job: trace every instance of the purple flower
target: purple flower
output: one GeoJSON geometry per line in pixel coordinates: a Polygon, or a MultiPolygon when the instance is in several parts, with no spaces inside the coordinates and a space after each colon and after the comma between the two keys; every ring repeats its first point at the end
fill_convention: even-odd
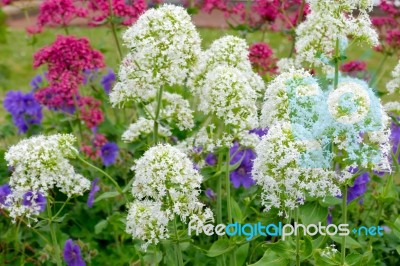
{"type": "Polygon", "coordinates": [[[214,200],[216,199],[216,195],[212,189],[211,188],[207,188],[205,192],[205,194],[209,199],[214,200]]]}
{"type": "Polygon", "coordinates": [[[42,87],[41,86],[43,83],[43,77],[39,74],[37,74],[37,75],[33,77],[30,83],[30,85],[32,88],[32,92],[34,92],[38,90],[38,89],[42,87]]]}
{"type": "Polygon", "coordinates": [[[110,142],[107,143],[101,147],[101,157],[102,161],[105,166],[108,166],[115,163],[116,159],[117,158],[119,149],[116,143],[110,142]]]}
{"type": "Polygon", "coordinates": [[[249,133],[253,133],[258,135],[260,137],[264,137],[262,136],[267,135],[268,131],[268,128],[256,128],[251,130],[250,129],[249,133]]]}
{"type": "Polygon", "coordinates": [[[20,133],[25,133],[28,129],[30,125],[36,124],[40,124],[42,119],[42,109],[40,105],[36,100],[33,93],[29,93],[25,94],[19,91],[9,91],[6,95],[4,101],[4,106],[7,111],[11,114],[13,119],[13,123],[18,127],[20,133]]]}
{"type": "Polygon", "coordinates": [[[367,190],[367,184],[370,180],[369,177],[369,173],[363,173],[355,179],[354,184],[353,186],[348,188],[348,192],[347,201],[348,204],[353,200],[363,195],[367,190]]]}
{"type": "Polygon", "coordinates": [[[90,209],[93,205],[94,199],[95,194],[100,190],[100,188],[97,184],[99,180],[99,178],[95,178],[92,182],[91,189],[88,196],[87,205],[90,209]]]}
{"type": "Polygon", "coordinates": [[[327,222],[328,225],[332,224],[333,220],[332,211],[334,207],[333,206],[329,206],[331,207],[328,207],[328,211],[327,222]]]}
{"type": "Polygon", "coordinates": [[[116,81],[116,76],[112,69],[109,69],[107,74],[103,76],[101,80],[101,84],[106,93],[109,94],[115,81],[116,81]]]}
{"type": "Polygon", "coordinates": [[[205,162],[209,165],[212,166],[216,165],[217,161],[217,159],[216,155],[212,153],[208,153],[205,158],[205,162]]]}
{"type": "Polygon", "coordinates": [[[251,173],[253,165],[253,161],[256,157],[255,153],[252,149],[248,149],[240,150],[240,146],[238,142],[235,142],[233,146],[231,147],[230,152],[231,157],[230,164],[233,165],[240,162],[239,167],[230,173],[230,179],[234,187],[239,188],[242,184],[244,188],[248,188],[256,182],[251,178],[251,173]]]}
{"type": "Polygon", "coordinates": [[[7,206],[6,202],[5,204],[8,194],[9,196],[12,192],[10,186],[8,184],[4,184],[0,186],[0,204],[3,205],[7,206]]]}
{"type": "Polygon", "coordinates": [[[39,212],[45,211],[44,210],[46,206],[46,201],[47,203],[45,196],[39,192],[34,193],[30,191],[23,195],[23,200],[22,204],[26,206],[30,206],[34,205],[39,207],[39,212]]]}
{"type": "MultiPolygon", "coordinates": [[[[397,154],[396,153],[399,148],[400,138],[400,126],[397,124],[400,123],[400,117],[398,117],[397,116],[396,121],[392,121],[391,128],[391,139],[393,146],[392,145],[392,150],[393,154],[397,154]]],[[[397,159],[399,163],[400,161],[400,153],[398,158],[397,159]]]]}
{"type": "Polygon", "coordinates": [[[82,258],[80,249],[79,245],[72,243],[74,242],[70,239],[68,239],[65,243],[63,254],[65,261],[66,262],[68,266],[85,266],[86,264],[84,260],[82,258]]]}

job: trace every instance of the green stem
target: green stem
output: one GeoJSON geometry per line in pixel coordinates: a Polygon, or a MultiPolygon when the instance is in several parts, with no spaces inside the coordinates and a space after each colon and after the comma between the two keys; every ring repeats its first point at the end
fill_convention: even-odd
{"type": "Polygon", "coordinates": [[[163,86],[162,88],[161,86],[158,92],[157,99],[157,104],[156,111],[154,119],[154,127],[153,136],[154,144],[157,144],[158,142],[158,132],[159,120],[158,122],[161,107],[162,101],[163,86]]]}
{"type": "MultiPolygon", "coordinates": [[[[222,224],[222,175],[218,175],[217,188],[217,224],[222,224]]],[[[218,156],[218,172],[221,173],[221,164],[223,157],[223,155],[221,151],[218,156]]]]}
{"type": "Polygon", "coordinates": [[[104,171],[90,163],[85,160],[79,156],[76,157],[85,164],[94,169],[98,171],[108,178],[114,185],[118,192],[122,195],[123,195],[123,192],[121,188],[115,180],[108,174],[104,171]]]}
{"type": "Polygon", "coordinates": [[[52,213],[50,203],[51,202],[47,201],[47,209],[49,220],[49,224],[50,232],[52,240],[54,250],[54,254],[57,266],[61,266],[62,265],[61,256],[61,252],[58,243],[55,230],[55,226],[53,222],[52,221],[52,213]]]}
{"type": "MultiPolygon", "coordinates": [[[[231,194],[230,187],[231,189],[230,176],[230,149],[228,146],[227,150],[226,159],[226,170],[225,181],[227,197],[227,206],[228,218],[228,222],[231,223],[233,222],[232,213],[231,198],[231,194]]],[[[235,266],[236,266],[236,250],[234,249],[232,253],[230,255],[230,265],[235,266]]],[[[227,134],[230,134],[230,128],[228,127],[226,128],[227,134]]]]}
{"type": "MultiPolygon", "coordinates": [[[[346,184],[344,187],[342,203],[342,212],[343,220],[342,224],[347,224],[347,196],[348,188],[346,184]]],[[[344,235],[342,236],[341,249],[341,265],[345,265],[346,249],[346,236],[344,235]]]]}
{"type": "Polygon", "coordinates": [[[335,68],[334,85],[334,89],[336,90],[338,86],[339,72],[339,40],[337,37],[336,41],[335,56],[335,68]]]}
{"type": "Polygon", "coordinates": [[[175,250],[178,263],[179,266],[183,266],[184,265],[183,261],[182,252],[180,246],[180,242],[178,233],[177,229],[176,214],[174,217],[174,222],[173,220],[175,233],[177,243],[176,244],[176,248],[175,250]]]}
{"type": "Polygon", "coordinates": [[[115,25],[113,21],[113,10],[111,0],[108,0],[109,8],[110,23],[112,31],[112,33],[115,43],[116,44],[119,57],[119,58],[121,62],[123,57],[121,47],[118,39],[115,25]]]}
{"type": "MultiPolygon", "coordinates": [[[[231,198],[230,185],[231,187],[230,180],[230,150],[228,147],[227,151],[226,160],[226,169],[225,182],[227,198],[227,204],[228,222],[231,223],[232,223],[232,213],[231,202],[231,198]]],[[[227,130],[229,131],[229,129],[227,130]]],[[[229,132],[227,133],[229,134],[229,132]]]]}
{"type": "Polygon", "coordinates": [[[67,198],[67,199],[63,204],[59,210],[54,216],[53,219],[58,217],[61,212],[69,201],[70,199],[71,198],[67,198]]]}
{"type": "Polygon", "coordinates": [[[389,54],[387,53],[385,53],[384,56],[381,61],[375,73],[371,79],[370,83],[369,81],[369,86],[374,87],[377,85],[377,81],[380,79],[377,79],[377,78],[381,72],[383,68],[383,66],[387,59],[389,54]]]}
{"type": "MultiPolygon", "coordinates": [[[[300,236],[299,232],[295,232],[296,236],[296,266],[300,266],[300,236]]],[[[297,208],[296,211],[296,222],[298,225],[299,221],[299,208],[297,208]]]]}

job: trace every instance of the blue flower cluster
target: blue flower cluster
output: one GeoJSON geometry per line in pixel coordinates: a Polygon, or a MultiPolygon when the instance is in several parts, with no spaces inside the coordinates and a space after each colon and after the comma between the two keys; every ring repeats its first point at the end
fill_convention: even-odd
{"type": "Polygon", "coordinates": [[[40,124],[42,120],[42,109],[40,105],[34,96],[33,92],[28,93],[24,94],[23,92],[19,91],[9,91],[6,95],[4,101],[4,107],[12,116],[13,122],[18,129],[19,133],[25,133],[29,128],[29,126],[36,124],[40,124]]]}

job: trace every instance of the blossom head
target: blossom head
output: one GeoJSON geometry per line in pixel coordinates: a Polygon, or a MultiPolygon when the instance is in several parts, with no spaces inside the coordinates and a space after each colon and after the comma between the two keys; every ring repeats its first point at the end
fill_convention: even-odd
{"type": "Polygon", "coordinates": [[[114,90],[110,93],[110,98],[113,105],[117,105],[130,100],[137,99],[143,99],[143,94],[147,91],[156,91],[159,87],[164,86],[183,85],[187,77],[197,60],[200,52],[200,38],[193,24],[189,15],[184,8],[177,6],[167,4],[155,9],[150,9],[143,13],[135,23],[123,34],[123,39],[130,52],[122,63],[119,75],[119,82],[115,85],[114,90]]]}
{"type": "Polygon", "coordinates": [[[132,168],[135,172],[135,178],[133,183],[132,192],[136,200],[131,204],[127,219],[127,232],[132,234],[133,237],[141,239],[145,241],[144,247],[150,244],[157,244],[160,239],[168,238],[168,233],[167,224],[176,216],[180,217],[181,221],[185,223],[189,221],[199,225],[213,219],[212,213],[210,209],[204,209],[204,204],[199,201],[198,197],[200,193],[200,189],[202,178],[189,158],[184,153],[168,144],[160,144],[151,148],[140,158],[132,168]]]}
{"type": "Polygon", "coordinates": [[[99,178],[95,178],[92,182],[90,191],[88,197],[87,201],[87,205],[89,208],[93,207],[94,199],[95,195],[99,190],[100,192],[100,188],[97,184],[99,180],[99,178]]]}
{"type": "MultiPolygon", "coordinates": [[[[252,171],[252,176],[255,181],[263,190],[261,197],[262,203],[267,211],[272,208],[283,209],[293,209],[303,203],[307,195],[323,198],[328,195],[335,196],[340,195],[339,178],[334,171],[311,167],[307,168],[302,165],[302,153],[307,150],[307,143],[296,140],[292,130],[291,124],[287,122],[273,124],[269,130],[268,135],[264,136],[259,144],[255,148],[256,156],[252,171]]],[[[352,175],[348,175],[340,178],[347,179],[352,175]]]]}
{"type": "Polygon", "coordinates": [[[367,185],[370,180],[369,175],[369,173],[363,173],[355,179],[353,186],[351,186],[348,188],[348,192],[347,201],[348,204],[355,199],[363,195],[367,190],[367,185]]]}
{"type": "Polygon", "coordinates": [[[249,51],[250,51],[249,56],[249,60],[251,61],[252,65],[257,72],[261,75],[264,75],[268,73],[271,74],[275,74],[277,70],[276,64],[276,60],[273,56],[273,52],[269,45],[265,43],[259,42],[260,43],[255,43],[250,46],[249,51]]]}
{"type": "Polygon", "coordinates": [[[230,174],[230,178],[231,182],[235,188],[239,188],[241,185],[245,188],[249,188],[251,186],[255,183],[251,176],[251,172],[253,167],[253,161],[256,157],[254,152],[252,149],[248,149],[240,150],[241,148],[238,142],[234,142],[236,143],[231,147],[230,151],[231,159],[229,164],[234,165],[240,162],[240,164],[237,169],[233,170],[230,174]]]}
{"type": "Polygon", "coordinates": [[[78,244],[73,243],[72,239],[68,239],[65,243],[64,249],[63,252],[63,256],[65,261],[68,266],[85,266],[86,264],[82,257],[80,248],[78,244]]]}
{"type": "Polygon", "coordinates": [[[5,155],[5,159],[8,163],[8,166],[13,167],[14,170],[10,178],[10,186],[17,191],[38,191],[46,196],[49,189],[56,187],[62,192],[69,196],[76,195],[82,195],[84,191],[89,189],[91,182],[79,174],[75,173],[73,166],[69,163],[68,158],[73,158],[77,155],[77,151],[73,145],[76,139],[72,135],[64,134],[58,134],[49,136],[37,136],[22,140],[17,144],[9,148],[5,155]]]}
{"type": "Polygon", "coordinates": [[[10,188],[9,184],[4,184],[0,186],[0,208],[2,205],[6,205],[6,202],[7,196],[11,194],[12,193],[11,186],[10,188]]]}
{"type": "Polygon", "coordinates": [[[30,125],[40,124],[42,120],[42,109],[40,105],[35,98],[33,93],[29,93],[25,94],[19,91],[9,91],[6,95],[4,101],[4,107],[12,116],[14,124],[18,127],[19,133],[24,133],[28,130],[30,125]]]}
{"type": "Polygon", "coordinates": [[[119,149],[117,144],[112,142],[109,142],[107,143],[101,147],[101,158],[104,165],[107,166],[114,164],[118,156],[118,153],[119,149]]]}

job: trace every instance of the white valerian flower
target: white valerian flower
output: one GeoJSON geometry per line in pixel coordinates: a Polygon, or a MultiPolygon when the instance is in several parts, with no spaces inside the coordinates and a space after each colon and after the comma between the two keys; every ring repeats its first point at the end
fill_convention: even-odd
{"type": "MultiPolygon", "coordinates": [[[[136,232],[132,231],[132,224],[140,223],[134,218],[138,216],[138,205],[142,209],[143,217],[155,224],[159,223],[158,218],[151,216],[159,214],[162,217],[164,226],[176,216],[184,223],[192,222],[192,224],[199,226],[213,219],[213,214],[198,198],[202,181],[202,177],[194,167],[193,162],[182,152],[178,149],[167,144],[160,144],[147,150],[142,157],[138,159],[132,168],[135,172],[134,181],[132,187],[132,193],[135,199],[127,219],[127,232],[131,233],[134,238],[142,235],[136,232]]],[[[158,233],[150,238],[147,236],[140,238],[154,244],[161,238],[156,237],[158,233]]],[[[168,229],[166,228],[159,234],[163,237],[168,234],[168,229]]]]}
{"type": "Polygon", "coordinates": [[[90,188],[90,181],[74,171],[74,167],[70,164],[68,159],[77,156],[78,152],[73,145],[76,140],[75,137],[69,134],[59,134],[48,136],[37,136],[26,139],[11,147],[5,154],[5,158],[9,166],[13,168],[13,172],[10,178],[10,186],[17,192],[38,191],[46,195],[50,189],[57,188],[69,197],[73,195],[81,195],[90,188]]]}
{"type": "Polygon", "coordinates": [[[337,156],[337,160],[341,160],[343,165],[350,165],[354,164],[365,169],[384,171],[390,171],[390,165],[389,161],[390,151],[390,120],[383,107],[380,100],[365,81],[353,78],[346,77],[339,79],[338,87],[335,91],[332,85],[327,92],[327,108],[332,121],[328,123],[324,132],[327,136],[331,136],[333,142],[338,150],[337,156]]]}
{"type": "Polygon", "coordinates": [[[249,47],[244,39],[228,35],[216,40],[211,44],[210,48],[203,52],[202,53],[193,70],[188,81],[188,86],[197,97],[201,98],[206,93],[202,90],[204,86],[206,77],[209,72],[214,70],[215,67],[222,65],[233,67],[242,72],[242,76],[246,77],[246,78],[253,89],[258,93],[262,93],[265,89],[265,85],[261,77],[256,73],[252,69],[251,63],[249,59],[249,47]]]}
{"type": "Polygon", "coordinates": [[[203,88],[203,94],[198,107],[203,113],[215,115],[217,118],[222,120],[225,125],[231,128],[237,128],[250,130],[258,127],[257,110],[256,102],[257,98],[257,94],[248,81],[239,69],[222,65],[215,68],[206,75],[203,88]]]}
{"type": "Polygon", "coordinates": [[[162,202],[155,202],[147,200],[142,201],[135,201],[129,205],[128,215],[126,223],[126,232],[132,235],[133,239],[134,238],[140,239],[146,242],[141,246],[145,251],[149,244],[158,244],[161,240],[169,238],[168,229],[168,223],[174,217],[171,217],[171,212],[169,212],[162,210],[162,202]]]}
{"type": "Polygon", "coordinates": [[[310,121],[314,126],[317,121],[315,118],[319,118],[318,110],[311,110],[306,107],[317,108],[321,106],[323,94],[316,79],[313,78],[311,74],[303,69],[296,70],[291,67],[289,70],[280,74],[268,84],[265,94],[261,114],[260,125],[264,128],[269,127],[280,121],[287,122],[291,121],[297,123],[301,122],[298,120],[314,115],[314,120],[311,119],[310,121]],[[306,111],[309,113],[304,113],[306,111]]]}
{"type": "MultiPolygon", "coordinates": [[[[133,142],[137,140],[142,136],[145,136],[150,134],[154,132],[153,131],[154,121],[146,119],[147,118],[140,117],[136,122],[131,124],[127,130],[122,134],[122,140],[125,142],[133,142]]],[[[159,125],[158,133],[160,136],[167,137],[171,136],[172,134],[169,128],[159,125]]]]}
{"type": "Polygon", "coordinates": [[[384,104],[384,108],[386,112],[390,112],[398,114],[400,114],[400,102],[397,102],[392,101],[388,102],[384,104]]]}
{"type": "Polygon", "coordinates": [[[392,72],[392,77],[393,79],[387,83],[386,87],[389,92],[389,94],[400,93],[400,61],[392,72]]]}
{"type": "Polygon", "coordinates": [[[126,100],[139,100],[163,86],[183,85],[187,77],[196,61],[201,50],[200,43],[201,43],[199,35],[194,26],[189,15],[183,7],[167,4],[155,9],[150,9],[140,16],[138,20],[123,35],[124,44],[128,47],[129,53],[123,62],[120,70],[118,83],[110,95],[111,102],[114,106],[123,104],[126,100]]]}
{"type": "MultiPolygon", "coordinates": [[[[174,124],[181,130],[188,130],[193,128],[194,126],[193,112],[190,108],[189,102],[180,95],[175,93],[163,92],[162,97],[162,107],[160,111],[159,118],[166,121],[171,125],[174,124]]],[[[147,105],[146,108],[150,113],[155,113],[156,107],[157,107],[157,103],[154,98],[154,101],[147,105]]]]}
{"type": "Polygon", "coordinates": [[[374,29],[367,13],[373,8],[373,1],[329,0],[324,1],[314,0],[307,0],[310,7],[310,12],[304,22],[300,24],[296,30],[297,37],[295,46],[297,54],[296,57],[297,64],[305,63],[312,67],[317,67],[326,66],[334,56],[336,48],[337,41],[339,41],[339,45],[340,55],[347,48],[347,38],[350,37],[357,42],[365,42],[372,46],[378,45],[378,35],[374,29]]]}
{"type": "MultiPolygon", "coordinates": [[[[253,163],[252,176],[258,185],[262,187],[263,191],[261,195],[262,203],[267,211],[272,208],[276,208],[282,210],[291,210],[297,207],[303,203],[307,195],[314,197],[322,198],[328,196],[336,196],[340,195],[339,178],[334,171],[319,168],[306,166],[314,159],[308,157],[307,150],[307,146],[304,142],[296,140],[292,130],[292,125],[286,122],[275,123],[270,129],[268,133],[255,148],[257,156],[253,163]]],[[[350,178],[347,175],[341,179],[350,178]]]]}

